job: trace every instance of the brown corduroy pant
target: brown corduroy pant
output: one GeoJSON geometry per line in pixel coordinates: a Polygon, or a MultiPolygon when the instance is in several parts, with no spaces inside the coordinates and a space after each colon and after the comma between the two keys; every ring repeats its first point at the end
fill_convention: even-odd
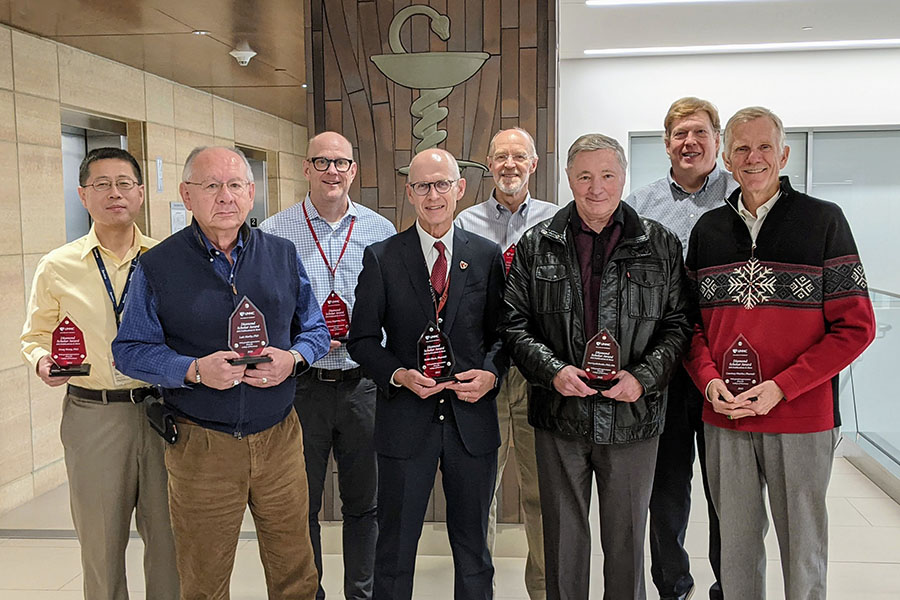
{"type": "Polygon", "coordinates": [[[169,475],[169,503],[183,600],[229,598],[229,585],[244,511],[248,504],[256,526],[260,554],[265,573],[269,600],[313,600],[318,584],[308,526],[308,491],[300,425],[296,413],[292,411],[282,422],[264,431],[238,439],[230,435],[187,423],[179,423],[179,441],[166,450],[166,465],[169,475]]]}

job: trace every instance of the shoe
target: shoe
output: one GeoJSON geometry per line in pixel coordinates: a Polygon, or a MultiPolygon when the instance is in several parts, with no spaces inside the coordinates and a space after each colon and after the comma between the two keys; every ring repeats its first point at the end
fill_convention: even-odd
{"type": "Polygon", "coordinates": [[[695,586],[691,585],[693,586],[686,592],[680,595],[674,596],[661,597],[660,600],[689,600],[693,595],[695,590],[695,586]]]}

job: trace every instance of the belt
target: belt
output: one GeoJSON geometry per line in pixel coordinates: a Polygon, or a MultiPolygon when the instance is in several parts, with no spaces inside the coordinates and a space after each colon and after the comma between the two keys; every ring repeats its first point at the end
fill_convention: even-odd
{"type": "Polygon", "coordinates": [[[332,370],[316,368],[311,368],[309,371],[310,375],[319,381],[326,382],[339,382],[357,380],[365,376],[361,367],[354,368],[344,370],[338,369],[332,370]]]}
{"type": "Polygon", "coordinates": [[[155,394],[154,388],[148,387],[144,387],[125,390],[93,390],[69,384],[67,390],[68,394],[81,399],[103,403],[122,402],[141,403],[147,394],[155,394]]]}

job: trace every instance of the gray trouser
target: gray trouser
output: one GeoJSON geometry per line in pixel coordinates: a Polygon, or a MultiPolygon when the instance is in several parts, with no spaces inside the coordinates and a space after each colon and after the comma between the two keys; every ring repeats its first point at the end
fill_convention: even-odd
{"type": "Polygon", "coordinates": [[[627,444],[601,445],[580,439],[566,438],[538,428],[535,435],[544,535],[547,594],[548,600],[586,600],[589,596],[591,545],[589,518],[592,476],[596,478],[599,503],[600,538],[604,556],[604,600],[644,600],[646,596],[644,572],[644,540],[659,437],[627,444]]]}
{"type": "Polygon", "coordinates": [[[498,504],[497,493],[510,452],[514,452],[528,550],[525,568],[525,584],[530,600],[543,600],[546,596],[545,586],[543,537],[537,467],[535,453],[535,432],[527,420],[527,399],[528,383],[517,367],[511,367],[501,385],[497,398],[498,414],[501,438],[501,445],[498,452],[498,468],[495,489],[490,511],[487,541],[493,557],[495,547],[498,504]]]}
{"type": "Polygon", "coordinates": [[[125,550],[129,540],[132,512],[145,545],[144,566],[147,600],[175,600],[179,595],[174,544],[168,509],[167,476],[164,461],[164,440],[149,427],[143,405],[124,402],[106,404],[84,400],[67,395],[64,401],[60,432],[64,448],[73,520],[81,548],[85,598],[92,600],[123,600],[128,598],[125,574],[125,550]]]}
{"type": "Polygon", "coordinates": [[[720,521],[722,548],[722,590],[728,600],[760,600],[766,597],[766,558],[764,540],[768,527],[764,495],[766,489],[780,550],[786,600],[825,600],[828,532],[825,497],[830,477],[835,446],[839,437],[839,429],[800,434],[775,434],[734,431],[705,424],[707,463],[711,493],[720,521]]]}

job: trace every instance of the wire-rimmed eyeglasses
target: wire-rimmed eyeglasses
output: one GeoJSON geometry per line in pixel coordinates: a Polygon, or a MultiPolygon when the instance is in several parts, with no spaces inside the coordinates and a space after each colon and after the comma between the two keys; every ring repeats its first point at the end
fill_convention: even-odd
{"type": "Polygon", "coordinates": [[[454,183],[460,180],[456,179],[454,180],[440,180],[432,182],[416,182],[408,184],[415,194],[419,196],[425,196],[429,194],[432,185],[436,191],[441,194],[449,192],[454,183]]]}

